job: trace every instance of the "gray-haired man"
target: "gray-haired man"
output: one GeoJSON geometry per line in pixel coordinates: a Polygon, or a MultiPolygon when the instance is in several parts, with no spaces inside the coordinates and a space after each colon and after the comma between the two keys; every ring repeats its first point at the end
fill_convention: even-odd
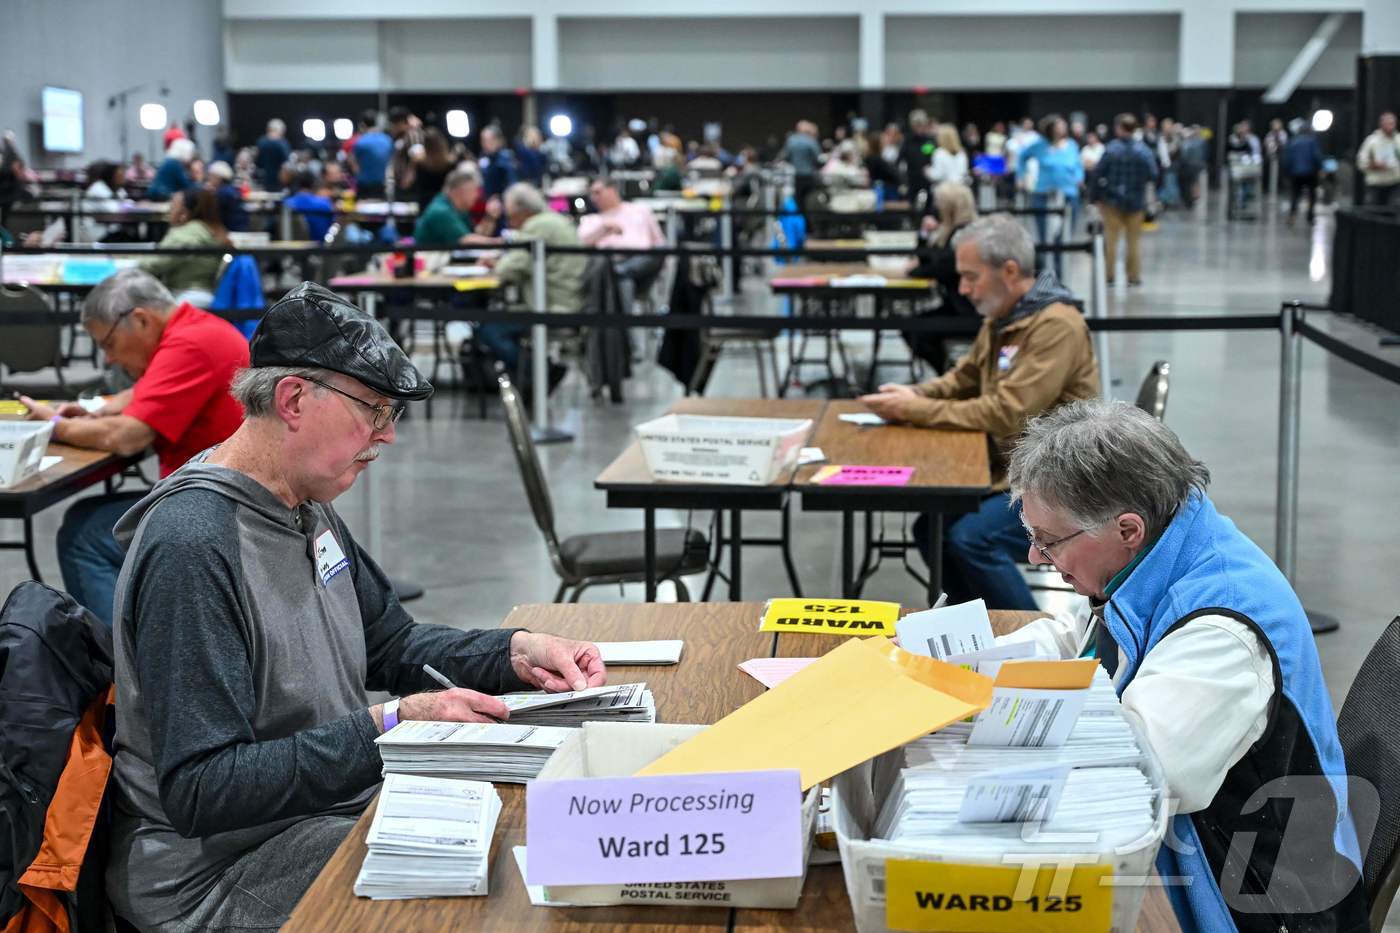
{"type": "MultiPolygon", "coordinates": [[[[242,421],[242,409],[228,392],[234,372],[248,364],[248,342],[230,323],[188,304],[177,304],[163,284],[147,272],[133,269],[115,273],[92,290],[85,302],[80,321],[108,361],[137,379],[133,387],[109,397],[93,412],[71,402],[53,408],[26,398],[31,419],[54,421],[53,439],[74,446],[131,455],[153,446],[158,454],[160,476],[167,476],[199,452],[228,438],[242,421]]],[[[111,534],[115,522],[142,494],[123,494],[83,498],[69,508],[58,534],[58,557],[66,590],[110,627],[113,616],[113,593],[124,554],[111,534]]]]}
{"type": "MultiPolygon", "coordinates": [[[[989,607],[1000,609],[1033,609],[1037,608],[1017,564],[1025,543],[1018,516],[1007,492],[1004,464],[1027,420],[1070,401],[1099,395],[1098,374],[1088,331],[1079,309],[1080,301],[1058,283],[1050,270],[1034,277],[1034,245],[1025,229],[1008,215],[992,215],[973,222],[953,238],[960,289],[985,320],[969,352],[942,376],[918,385],[882,385],[878,393],[861,398],[868,408],[886,419],[934,428],[982,431],[988,434],[994,492],[982,501],[979,511],[954,517],[947,523],[943,560],[944,587],[952,601],[985,598],[989,607]]],[[[922,515],[913,528],[916,541],[928,542],[926,522],[922,515]]]]}
{"type": "MultiPolygon", "coordinates": [[[[497,261],[485,256],[481,261],[493,266],[501,285],[513,288],[514,296],[509,305],[512,309],[576,312],[580,309],[586,258],[581,254],[546,254],[546,294],[543,308],[536,308],[532,289],[533,257],[529,250],[510,250],[497,261]]],[[[527,182],[519,182],[506,189],[503,201],[509,227],[516,231],[515,242],[543,240],[547,247],[579,247],[581,243],[574,222],[564,215],[551,211],[539,190],[527,182]]],[[[524,325],[486,324],[479,329],[480,338],[509,372],[516,372],[519,360],[519,346],[525,329],[524,325]]],[[[551,367],[551,389],[564,374],[564,367],[551,367]]]]}
{"type": "Polygon", "coordinates": [[[380,568],[360,549],[331,505],[391,442],[407,401],[426,398],[432,388],[377,323],[319,285],[300,285],[270,309],[251,341],[252,368],[238,375],[233,389],[249,415],[230,439],[161,482],[116,527],[129,552],[117,587],[115,639],[117,705],[113,840],[107,890],[119,914],[145,930],[278,929],[373,795],[382,769],[374,739],[399,720],[483,721],[508,717],[506,705],[490,694],[532,688],[560,691],[605,683],[606,673],[596,646],[518,630],[467,631],[412,622],[380,568]],[[432,693],[424,662],[466,687],[432,693]],[[366,690],[386,690],[402,698],[371,706],[366,690]]]}

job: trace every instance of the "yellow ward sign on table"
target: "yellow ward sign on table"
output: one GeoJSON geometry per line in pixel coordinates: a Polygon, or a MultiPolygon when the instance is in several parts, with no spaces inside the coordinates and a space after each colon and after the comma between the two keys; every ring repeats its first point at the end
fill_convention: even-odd
{"type": "Polygon", "coordinates": [[[778,598],[768,601],[759,631],[864,636],[894,636],[896,622],[901,608],[898,603],[863,600],[829,599],[778,598]]]}
{"type": "Polygon", "coordinates": [[[1112,866],[1106,864],[1080,865],[1060,871],[1057,866],[1018,867],[927,862],[889,858],[886,862],[886,925],[893,930],[951,933],[993,933],[1010,930],[1044,933],[1106,933],[1111,926],[1114,889],[1111,885],[1112,866]]]}

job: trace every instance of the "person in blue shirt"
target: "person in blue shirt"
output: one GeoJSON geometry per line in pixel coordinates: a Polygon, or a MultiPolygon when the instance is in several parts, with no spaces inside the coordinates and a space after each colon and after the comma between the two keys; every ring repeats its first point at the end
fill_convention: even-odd
{"type": "Polygon", "coordinates": [[[1108,144],[1095,170],[1090,199],[1097,203],[1103,219],[1107,284],[1112,285],[1116,277],[1117,247],[1120,236],[1126,240],[1126,269],[1129,286],[1141,286],[1140,238],[1145,218],[1147,189],[1158,177],[1158,160],[1143,141],[1136,138],[1137,118],[1129,113],[1121,113],[1115,119],[1116,138],[1108,144]]]}
{"type": "Polygon", "coordinates": [[[500,197],[504,191],[518,180],[518,174],[516,161],[512,152],[505,148],[504,136],[499,128],[493,125],[482,130],[480,138],[482,153],[480,163],[483,179],[483,190],[486,198],[500,197]]]}
{"type": "Polygon", "coordinates": [[[364,112],[359,119],[360,133],[350,153],[349,161],[356,178],[356,193],[359,198],[381,199],[386,196],[386,173],[394,151],[394,143],[391,137],[378,127],[378,113],[371,109],[364,112]]]}
{"type": "Polygon", "coordinates": [[[303,172],[294,177],[292,184],[293,193],[283,202],[286,208],[300,213],[305,220],[309,237],[315,241],[323,241],[334,220],[334,206],[329,194],[329,187],[319,186],[315,177],[308,172],[303,172]]]}
{"type": "Polygon", "coordinates": [[[196,152],[194,143],[182,137],[173,141],[147,190],[147,198],[153,201],[167,201],[177,192],[181,192],[188,188],[192,183],[187,170],[188,163],[194,159],[196,152]]]}
{"type": "Polygon", "coordinates": [[[258,181],[266,191],[278,191],[282,189],[280,173],[283,166],[291,157],[291,149],[285,138],[285,124],[282,120],[274,118],[267,123],[265,135],[256,142],[255,165],[258,181]]]}
{"type": "MultiPolygon", "coordinates": [[[[1051,192],[1059,192],[1070,208],[1069,227],[1073,229],[1078,219],[1080,200],[1080,188],[1085,178],[1079,147],[1070,135],[1067,122],[1059,114],[1052,114],[1040,120],[1039,137],[1020,151],[1016,169],[1018,177],[1023,177],[1029,162],[1034,160],[1038,167],[1032,203],[1035,208],[1046,208],[1051,205],[1051,192]]],[[[1039,242],[1043,244],[1049,240],[1049,216],[1043,213],[1035,215],[1039,242]]],[[[1053,261],[1057,278],[1063,279],[1062,253],[1056,252],[1053,261]]],[[[1056,244],[1063,243],[1067,231],[1060,225],[1053,240],[1056,244]]]]}
{"type": "Polygon", "coordinates": [[[1307,222],[1311,228],[1315,218],[1315,206],[1318,180],[1323,164],[1323,155],[1316,136],[1313,132],[1310,124],[1304,122],[1299,132],[1290,138],[1282,151],[1282,168],[1289,178],[1291,193],[1290,207],[1287,222],[1290,227],[1294,225],[1299,201],[1303,191],[1307,192],[1307,222]]]}
{"type": "Polygon", "coordinates": [[[537,187],[542,187],[547,165],[547,157],[543,150],[543,136],[537,127],[527,126],[521,130],[514,152],[516,162],[519,167],[518,174],[521,180],[529,182],[537,187]]]}

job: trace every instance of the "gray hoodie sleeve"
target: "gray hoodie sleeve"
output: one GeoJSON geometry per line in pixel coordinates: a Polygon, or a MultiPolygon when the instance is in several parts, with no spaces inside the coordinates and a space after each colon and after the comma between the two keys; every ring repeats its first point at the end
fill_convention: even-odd
{"type": "Polygon", "coordinates": [[[387,691],[399,696],[441,688],[422,671],[422,664],[430,664],[458,685],[491,694],[534,689],[516,676],[508,658],[511,635],[523,629],[462,630],[442,625],[415,623],[399,602],[385,573],[355,541],[348,528],[337,517],[336,532],[352,555],[351,568],[365,629],[368,689],[387,691]]]}

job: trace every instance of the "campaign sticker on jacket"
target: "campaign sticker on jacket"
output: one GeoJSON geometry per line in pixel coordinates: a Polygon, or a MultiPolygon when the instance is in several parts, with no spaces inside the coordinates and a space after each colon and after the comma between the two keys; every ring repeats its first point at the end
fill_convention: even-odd
{"type": "Polygon", "coordinates": [[[328,529],[316,538],[316,545],[315,549],[317,570],[325,586],[340,572],[348,567],[348,560],[345,556],[332,531],[328,529]]]}
{"type": "Polygon", "coordinates": [[[1000,348],[997,365],[997,371],[1003,373],[1009,371],[1019,350],[1019,345],[1008,345],[1000,348]]]}

